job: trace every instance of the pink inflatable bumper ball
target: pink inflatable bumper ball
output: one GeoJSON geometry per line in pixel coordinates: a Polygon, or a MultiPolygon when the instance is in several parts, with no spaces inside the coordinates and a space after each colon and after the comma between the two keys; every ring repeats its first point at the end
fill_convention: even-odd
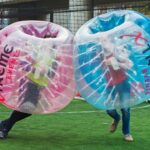
{"type": "Polygon", "coordinates": [[[10,108],[19,111],[27,113],[50,113],[58,111],[65,107],[69,102],[73,99],[75,91],[75,84],[73,78],[73,53],[72,49],[73,35],[66,29],[56,24],[44,21],[23,21],[12,24],[0,31],[0,102],[10,108]]]}

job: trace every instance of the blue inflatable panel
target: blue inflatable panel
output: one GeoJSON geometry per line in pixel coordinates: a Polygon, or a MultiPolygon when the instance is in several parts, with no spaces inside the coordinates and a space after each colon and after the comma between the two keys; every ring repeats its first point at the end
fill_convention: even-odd
{"type": "Polygon", "coordinates": [[[75,78],[77,83],[77,87],[82,97],[86,99],[89,103],[93,105],[97,108],[106,110],[110,109],[123,108],[127,108],[138,104],[150,98],[150,19],[147,17],[139,13],[134,11],[124,10],[114,11],[96,17],[92,19],[83,25],[78,31],[75,36],[74,62],[75,68],[75,78]]]}

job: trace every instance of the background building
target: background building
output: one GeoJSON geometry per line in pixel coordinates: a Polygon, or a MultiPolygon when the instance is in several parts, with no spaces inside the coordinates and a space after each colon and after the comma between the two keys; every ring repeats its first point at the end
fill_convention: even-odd
{"type": "Polygon", "coordinates": [[[78,28],[88,20],[93,17],[100,14],[104,13],[108,11],[119,9],[131,9],[136,10],[145,14],[146,15],[150,15],[150,1],[148,0],[0,0],[0,28],[2,28],[13,22],[21,20],[45,20],[57,23],[69,29],[74,33],[75,33],[78,28]]]}

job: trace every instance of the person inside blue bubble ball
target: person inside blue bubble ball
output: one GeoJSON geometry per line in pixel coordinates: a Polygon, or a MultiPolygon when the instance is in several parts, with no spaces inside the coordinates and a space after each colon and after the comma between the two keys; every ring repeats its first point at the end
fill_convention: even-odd
{"type": "MultiPolygon", "coordinates": [[[[109,93],[111,93],[111,97],[105,102],[107,106],[107,104],[118,103],[115,101],[118,101],[119,105],[122,105],[121,111],[122,113],[122,130],[124,137],[125,140],[128,141],[133,141],[133,138],[131,134],[130,133],[130,108],[126,108],[126,103],[130,98],[130,92],[131,90],[130,85],[127,80],[128,78],[125,72],[127,70],[132,70],[133,63],[129,58],[130,53],[125,46],[114,46],[114,45],[108,37],[103,36],[101,41],[100,41],[103,46],[103,52],[100,57],[101,60],[103,60],[103,68],[105,69],[107,68],[108,70],[105,76],[106,79],[108,84],[107,91],[109,93]],[[118,54],[119,52],[119,56],[118,54]]],[[[110,128],[110,132],[113,133],[116,131],[118,124],[119,123],[121,119],[120,115],[115,108],[110,110],[107,110],[107,114],[111,117],[113,118],[113,123],[112,123],[110,128]]],[[[136,76],[136,72],[132,72],[135,74],[136,76]]]]}
{"type": "Polygon", "coordinates": [[[148,85],[149,79],[150,55],[150,40],[149,42],[150,36],[149,37],[150,29],[150,19],[147,17],[137,12],[129,10],[118,10],[116,11],[112,11],[108,13],[97,16],[85,23],[78,31],[75,36],[75,43],[76,43],[74,52],[75,56],[74,63],[75,61],[75,78],[77,83],[77,87],[83,98],[90,104],[99,109],[106,110],[109,116],[113,118],[113,122],[110,129],[111,132],[115,132],[120,121],[122,118],[122,128],[123,136],[126,141],[133,141],[133,138],[130,132],[130,107],[134,106],[143,102],[147,99],[149,99],[150,94],[148,85]],[[120,115],[117,111],[117,109],[120,109],[122,114],[120,115]]]}

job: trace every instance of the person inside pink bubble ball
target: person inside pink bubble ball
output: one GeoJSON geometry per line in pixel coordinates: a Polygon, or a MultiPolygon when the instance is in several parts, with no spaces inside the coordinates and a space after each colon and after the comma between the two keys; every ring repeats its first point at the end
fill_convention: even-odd
{"type": "MultiPolygon", "coordinates": [[[[19,85],[17,84],[13,86],[16,88],[13,92],[19,91],[21,94],[17,98],[17,103],[12,105],[14,110],[8,118],[0,122],[0,139],[4,139],[7,138],[8,134],[16,123],[34,114],[50,113],[55,112],[65,107],[72,99],[74,95],[75,91],[75,84],[72,76],[73,76],[72,46],[73,38],[72,34],[66,29],[58,25],[52,23],[40,21],[25,21],[14,24],[19,30],[13,31],[13,29],[10,30],[9,26],[3,31],[8,31],[8,29],[12,32],[9,39],[9,32],[8,34],[8,38],[3,36],[2,41],[10,40],[15,46],[14,43],[22,38],[26,38],[26,36],[29,36],[30,41],[25,42],[24,46],[25,51],[21,51],[17,71],[16,80],[21,78],[19,85]],[[15,34],[20,35],[20,30],[20,26],[23,33],[27,34],[21,34],[21,38],[16,37],[15,38],[15,34]],[[42,103],[45,108],[41,109],[41,103],[42,103]],[[18,90],[17,87],[23,87],[18,90]],[[49,40],[51,42],[46,42],[49,40]],[[46,45],[45,43],[41,41],[45,41],[46,45]],[[18,70],[21,70],[20,73],[18,70]],[[16,41],[14,39],[16,38],[16,41]]],[[[6,105],[7,107],[7,100],[6,105]]]]}

